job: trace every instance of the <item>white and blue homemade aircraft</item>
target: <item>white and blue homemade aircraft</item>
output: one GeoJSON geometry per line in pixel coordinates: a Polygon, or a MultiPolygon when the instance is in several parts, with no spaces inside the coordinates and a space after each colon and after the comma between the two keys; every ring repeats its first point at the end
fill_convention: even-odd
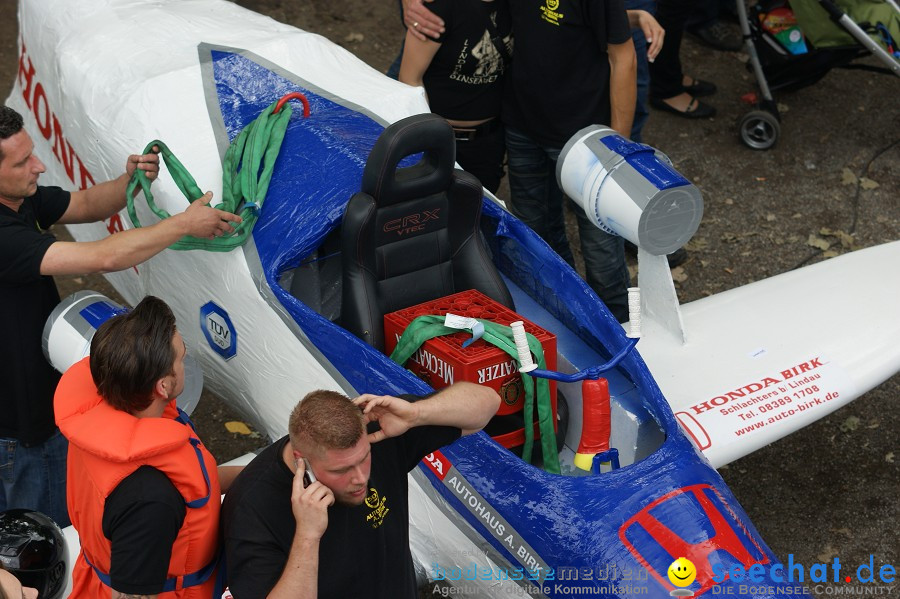
{"type": "MultiPolygon", "coordinates": [[[[526,462],[481,432],[428,456],[410,476],[411,545],[422,576],[454,579],[484,596],[525,595],[534,597],[664,595],[679,591],[666,573],[674,559],[686,556],[697,568],[697,580],[686,588],[694,594],[744,594],[729,572],[779,564],[715,469],[830,413],[900,371],[900,313],[891,306],[900,295],[898,272],[879,271],[879,265],[900,263],[900,242],[871,248],[680,306],[664,256],[640,250],[643,335],[635,351],[624,331],[573,270],[487,193],[481,207],[480,227],[515,312],[557,336],[557,369],[571,373],[604,364],[621,352],[623,359],[607,372],[611,398],[611,445],[619,450],[620,468],[589,475],[572,467],[583,429],[581,386],[561,381],[560,451],[543,462],[560,461],[559,475],[526,462]],[[875,284],[879,289],[861,299],[855,291],[875,284]]],[[[289,409],[308,391],[326,387],[347,393],[426,393],[430,387],[346,328],[346,264],[340,234],[348,200],[359,191],[370,153],[387,124],[429,111],[422,92],[389,80],[330,42],[220,0],[168,1],[21,0],[19,7],[21,68],[8,103],[26,116],[26,126],[48,168],[43,182],[79,188],[118,174],[122,158],[156,139],[164,140],[201,185],[222,198],[222,157],[243,128],[287,93],[302,92],[311,104],[309,116],[292,113],[259,218],[247,243],[230,251],[166,251],[134,269],[107,276],[130,304],[151,293],[171,304],[192,356],[201,365],[208,388],[238,409],[274,440],[285,433],[289,409]]],[[[95,240],[133,226],[125,211],[104,223],[70,227],[76,240],[95,240]]],[[[152,186],[156,205],[172,214],[188,205],[172,179],[164,175],[152,186]]],[[[403,225],[414,238],[430,220],[418,214],[403,225]]],[[[158,217],[139,200],[135,217],[145,224],[158,217]]],[[[79,307],[103,298],[87,297],[65,318],[90,320],[79,307]]],[[[63,326],[49,328],[51,349],[63,326]]]]}

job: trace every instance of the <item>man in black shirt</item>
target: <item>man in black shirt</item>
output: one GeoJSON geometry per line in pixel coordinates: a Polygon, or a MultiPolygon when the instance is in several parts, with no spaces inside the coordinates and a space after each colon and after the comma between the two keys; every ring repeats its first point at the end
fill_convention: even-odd
{"type": "Polygon", "coordinates": [[[16,507],[43,511],[63,527],[69,523],[66,508],[65,475],[66,442],[55,427],[52,403],[53,395],[59,376],[44,358],[41,346],[43,326],[60,298],[51,275],[100,273],[126,269],[143,262],[187,234],[209,237],[232,230],[227,221],[237,221],[240,217],[208,207],[211,192],[194,202],[185,212],[150,227],[134,229],[91,242],[59,242],[45,230],[55,223],[80,223],[104,220],[124,208],[126,184],[136,169],[144,170],[151,180],[158,176],[158,155],[128,156],[125,174],[113,180],[71,193],[56,187],[40,187],[37,182],[46,167],[33,152],[33,142],[23,127],[22,116],[10,108],[0,105],[0,327],[5,333],[0,346],[0,375],[6,387],[0,398],[0,465],[0,511],[16,507]]]}
{"type": "MultiPolygon", "coordinates": [[[[512,212],[533,229],[567,262],[574,264],[566,233],[563,214],[564,196],[556,181],[556,162],[563,147],[576,132],[592,124],[608,125],[626,138],[630,135],[636,100],[636,57],[623,0],[517,0],[510,3],[515,41],[515,54],[502,115],[507,128],[508,165],[512,212]]],[[[590,223],[583,210],[573,202],[571,206],[577,217],[587,282],[620,322],[627,320],[627,289],[629,281],[622,238],[603,232],[590,223]]]]}
{"type": "Polygon", "coordinates": [[[409,548],[407,475],[424,456],[466,434],[480,430],[499,407],[499,397],[492,389],[470,383],[457,383],[425,399],[411,402],[396,397],[363,395],[353,401],[333,391],[318,391],[308,394],[292,412],[288,434],[257,456],[236,479],[223,504],[223,523],[230,588],[235,599],[287,598],[355,598],[412,599],[416,596],[415,573],[409,548]],[[366,421],[378,423],[380,429],[366,435],[366,421]],[[313,482],[303,481],[308,469],[314,474],[313,482]]]}

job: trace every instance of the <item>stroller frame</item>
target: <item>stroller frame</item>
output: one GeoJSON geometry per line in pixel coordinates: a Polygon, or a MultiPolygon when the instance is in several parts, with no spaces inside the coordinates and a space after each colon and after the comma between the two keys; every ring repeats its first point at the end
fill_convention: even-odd
{"type": "MultiPolygon", "coordinates": [[[[760,91],[762,99],[741,119],[739,127],[741,140],[751,149],[765,150],[774,146],[780,134],[780,123],[781,119],[756,43],[773,43],[766,38],[758,25],[751,25],[745,0],[736,0],[737,13],[746,51],[749,57],[749,65],[755,75],[760,91]]],[[[839,58],[840,66],[844,66],[858,56],[870,53],[882,62],[886,68],[880,68],[858,65],[852,67],[890,73],[900,76],[900,61],[895,59],[877,43],[854,21],[831,0],[816,0],[833,21],[845,29],[862,47],[845,49],[839,58]]],[[[827,73],[827,69],[814,73],[806,80],[794,85],[799,87],[816,81],[827,73]]],[[[895,0],[884,0],[899,13],[900,8],[895,0]]],[[[836,49],[822,49],[814,52],[841,52],[836,49]]]]}

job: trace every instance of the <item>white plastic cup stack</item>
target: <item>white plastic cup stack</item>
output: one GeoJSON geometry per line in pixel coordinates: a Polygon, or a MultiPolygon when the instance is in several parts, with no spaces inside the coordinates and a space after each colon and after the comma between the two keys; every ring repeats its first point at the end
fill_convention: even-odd
{"type": "Polygon", "coordinates": [[[629,338],[641,338],[641,299],[639,287],[630,287],[628,291],[629,322],[628,331],[625,335],[629,338]]]}
{"type": "Polygon", "coordinates": [[[515,343],[519,357],[520,365],[519,372],[526,373],[536,369],[537,365],[534,363],[532,355],[529,348],[523,321],[517,321],[510,324],[512,330],[515,343]]]}

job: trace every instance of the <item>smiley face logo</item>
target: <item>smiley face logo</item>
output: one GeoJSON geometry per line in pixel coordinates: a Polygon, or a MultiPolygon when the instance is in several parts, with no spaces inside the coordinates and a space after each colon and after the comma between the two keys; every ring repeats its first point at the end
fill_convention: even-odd
{"type": "MultiPolygon", "coordinates": [[[[697,572],[693,562],[683,557],[681,557],[672,562],[667,571],[668,578],[673,585],[677,587],[686,587],[692,584],[696,577],[697,572]]],[[[673,590],[670,594],[674,596],[692,596],[693,593],[685,589],[673,590]]]]}
{"type": "Polygon", "coordinates": [[[547,0],[546,4],[548,9],[552,11],[555,11],[559,6],[559,0],[547,0]]]}

